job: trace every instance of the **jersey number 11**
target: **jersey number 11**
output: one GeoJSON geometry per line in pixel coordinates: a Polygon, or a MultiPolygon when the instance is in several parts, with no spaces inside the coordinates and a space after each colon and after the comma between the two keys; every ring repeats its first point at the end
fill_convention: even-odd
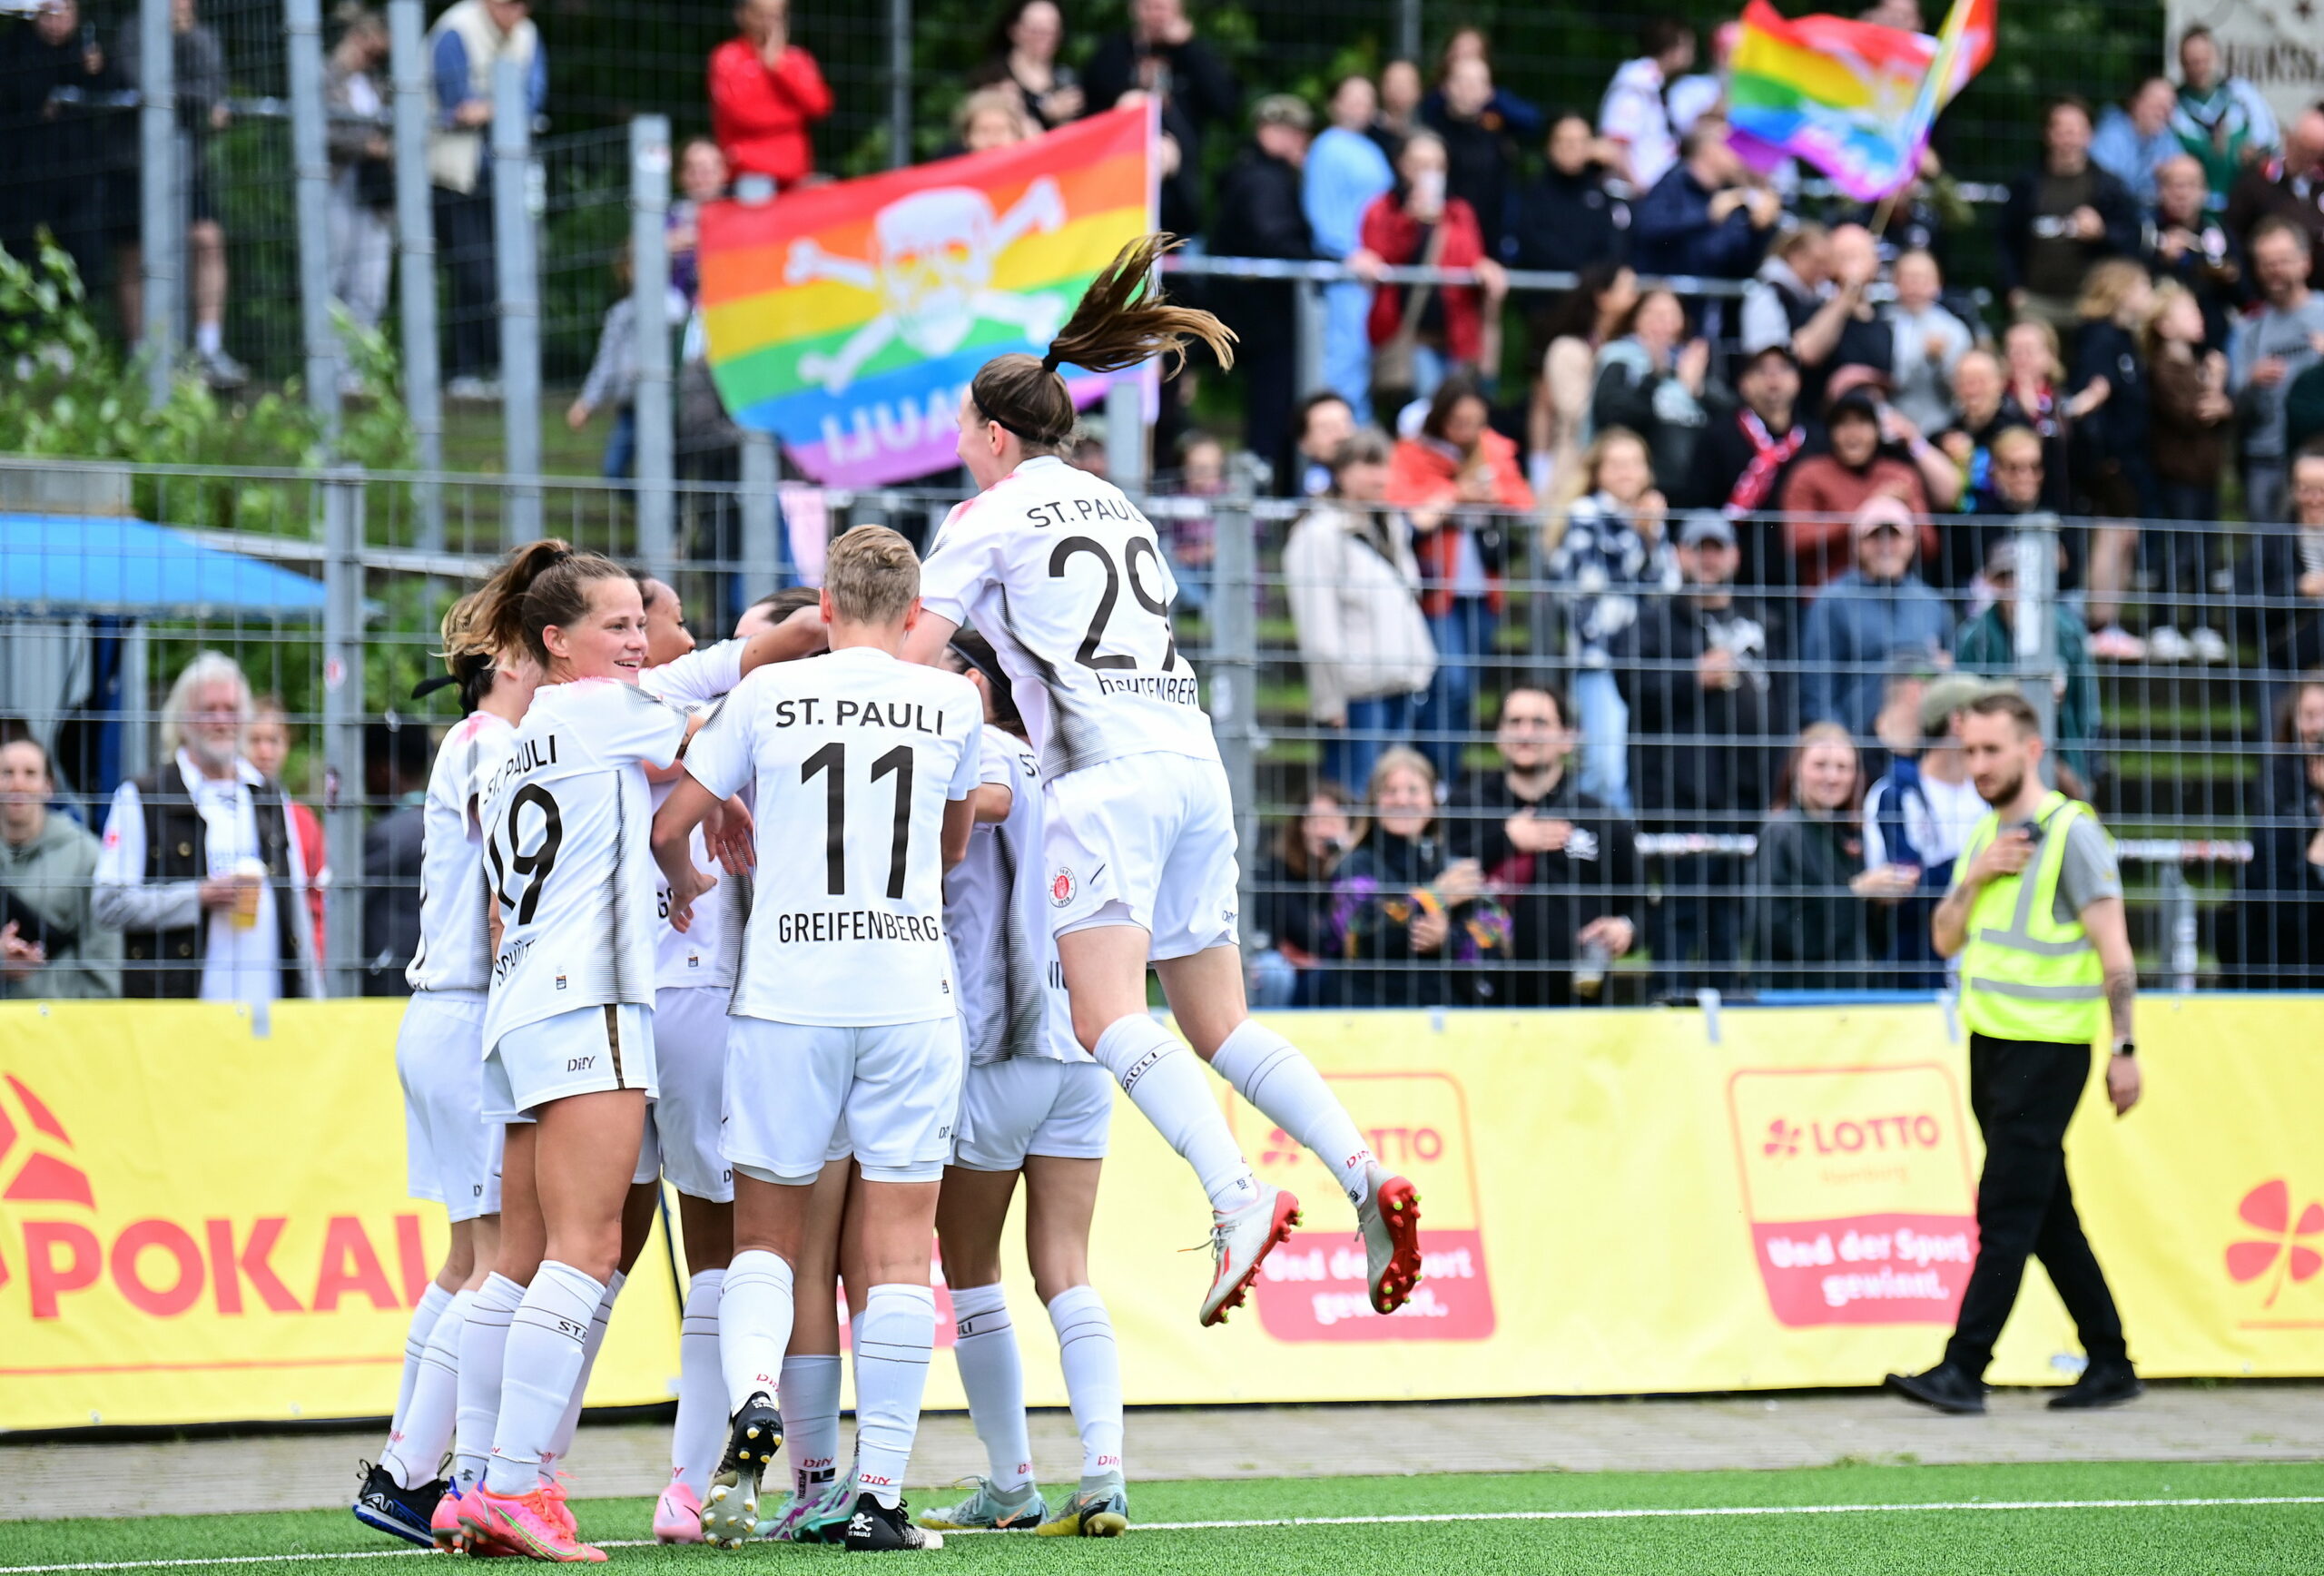
{"type": "MultiPolygon", "coordinates": [[[[820,773],[827,774],[825,854],[828,894],[835,896],[844,893],[847,804],[845,744],[835,741],[816,751],[801,764],[801,782],[805,785],[820,773]]],[[[891,901],[902,899],[909,855],[915,755],[911,744],[900,744],[875,759],[869,776],[872,783],[890,774],[896,777],[890,864],[885,894],[891,901]]]]}

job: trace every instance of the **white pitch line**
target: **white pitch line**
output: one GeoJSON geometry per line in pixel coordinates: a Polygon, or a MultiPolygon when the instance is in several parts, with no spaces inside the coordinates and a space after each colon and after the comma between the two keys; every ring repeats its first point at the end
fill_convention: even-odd
{"type": "MultiPolygon", "coordinates": [[[[1606,1508],[1133,1523],[1132,1532],[1226,1530],[1430,1523],[1452,1522],[1541,1522],[1917,1513],[1937,1512],[2019,1512],[2324,1505],[2324,1495],[2264,1496],[2033,1501],[1961,1501],[1808,1505],[1606,1508]]],[[[0,1576],[46,1576],[50,1573],[153,1570],[323,1561],[419,1557],[431,1551],[413,1548],[140,1561],[0,1566],[0,1576]]],[[[602,1540],[596,1546],[607,1549],[655,1546],[650,1540],[602,1540]]]]}

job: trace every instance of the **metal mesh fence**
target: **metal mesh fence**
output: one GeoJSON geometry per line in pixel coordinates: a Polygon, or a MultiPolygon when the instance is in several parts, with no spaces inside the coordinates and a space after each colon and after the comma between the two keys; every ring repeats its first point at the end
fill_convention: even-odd
{"type": "MultiPolygon", "coordinates": [[[[1545,533],[1540,510],[1364,510],[1181,488],[1167,477],[1146,501],[1178,579],[1178,640],[1205,681],[1244,829],[1246,936],[1257,997],[1273,1005],[1649,1003],[1714,989],[1730,1000],[1838,1000],[1939,990],[1946,971],[1926,944],[1928,916],[1982,804],[1948,721],[1974,680],[2023,688],[2041,701],[2061,784],[2093,802],[2118,845],[2133,944],[2150,988],[2324,989],[2324,529],[2148,523],[2125,545],[2120,524],[1933,517],[1934,551],[1829,516],[1649,518],[1635,553],[1606,521],[1545,533]],[[1345,532],[1395,546],[1420,519],[1415,580],[1383,579],[1345,532]],[[2107,625],[2143,644],[2092,649],[2086,632],[2095,596],[2116,601],[2107,625]],[[2059,560],[2062,591],[2016,578],[2035,550],[2059,560]],[[2089,565],[2127,562],[2119,590],[2093,589],[2089,565]],[[1398,616],[1426,630],[1417,647],[1387,633],[1398,616]],[[2052,636],[2019,649],[2046,606],[2052,636]],[[1833,527],[1846,542],[1837,561],[1817,556],[1833,527]],[[2006,544],[1965,557],[1960,535],[2006,544]]],[[[222,650],[282,705],[294,736],[280,779],[320,813],[329,867],[326,942],[333,990],[394,990],[418,873],[394,864],[392,828],[455,706],[444,692],[417,702],[442,611],[502,550],[515,488],[502,479],[84,468],[8,461],[2,715],[50,747],[57,766],[56,813],[100,831],[116,783],[172,760],[157,729],[172,681],[198,650],[222,650]]],[[[826,534],[875,519],[922,539],[960,489],[852,494],[699,483],[682,494],[678,589],[704,640],[786,574],[765,547],[778,506],[790,548],[811,564],[826,534]]],[[[623,485],[550,482],[537,489],[547,530],[621,557],[635,548],[635,507],[623,485]]]]}

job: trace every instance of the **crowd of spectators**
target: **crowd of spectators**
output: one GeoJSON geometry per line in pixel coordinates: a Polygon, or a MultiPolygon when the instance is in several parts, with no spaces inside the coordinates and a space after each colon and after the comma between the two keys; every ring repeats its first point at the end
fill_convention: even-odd
{"type": "MultiPolygon", "coordinates": [[[[1877,210],[1804,196],[1798,170],[1747,162],[1728,133],[1717,39],[1658,17],[1593,104],[1544,108],[1512,91],[1482,29],[1456,28],[1433,62],[1399,60],[1332,82],[1319,102],[1246,91],[1185,0],[1133,0],[1120,30],[1080,40],[1058,0],[1018,0],[1001,14],[952,120],[951,153],[993,149],[1143,96],[1158,109],[1161,222],[1214,255],[1344,263],[1322,297],[1323,344],[1304,347],[1292,284],[1224,277],[1182,282],[1240,335],[1231,428],[1168,384],[1157,447],[1183,509],[1155,511],[1190,613],[1206,596],[1211,497],[1245,449],[1306,510],[1283,537],[1281,564],[1325,779],[1363,798],[1309,813],[1277,862],[1324,906],[1278,924],[1281,959],[1364,962],[1342,989],[1403,999],[1412,956],[1452,960],[1448,1000],[1490,997],[1495,958],[1576,959],[1649,945],[1663,989],[1725,980],[1737,956],[1852,935],[1843,964],[1915,966],[1898,921],[1933,863],[1913,810],[1952,767],[1922,693],[2021,672],[2018,584],[2041,514],[2066,515],[2048,616],[2058,760],[2083,793],[2103,779],[2101,664],[2246,662],[2273,706],[2324,651],[2324,104],[2279,123],[2200,25],[2180,35],[2175,73],[2122,84],[2118,103],[2052,102],[2003,201],[1969,218],[1932,155],[1911,187],[1877,210]],[[1634,832],[1753,831],[1774,806],[1754,867],[1705,852],[1658,860],[1651,913],[1613,872],[1634,832]],[[1465,823],[1498,795],[1558,804],[1555,840],[1506,813],[1489,837],[1465,823]],[[1510,871],[1602,892],[1600,911],[1543,913],[1510,871]],[[1990,231],[1993,294],[1947,276],[1967,223],[1990,231]],[[1497,717],[1502,785],[1485,793],[1469,760],[1486,715],[1497,717]],[[1573,274],[1571,290],[1511,291],[1512,270],[1573,274]],[[1455,279],[1386,280],[1400,265],[1461,271],[1455,279]],[[1519,667],[1557,673],[1557,688],[1510,685],[1519,667]],[[1800,891],[1797,911],[1728,893],[1800,891]]],[[[454,0],[428,33],[435,113],[427,158],[448,289],[450,395],[496,393],[489,153],[493,64],[522,63],[537,113],[547,98],[547,52],[525,0],[454,0]]],[[[699,208],[727,194],[772,201],[819,179],[814,139],[835,98],[784,0],[743,0],[706,67],[706,136],[682,148],[670,222],[673,326],[692,312],[699,208]]],[[[107,52],[79,26],[75,0],[51,0],[5,40],[6,241],[42,223],[95,260],[119,243],[135,172],[94,142],[107,123],[54,111],[57,84],[134,81],[133,29],[107,52]],[[74,136],[121,179],[72,191],[16,176],[74,136]]],[[[386,38],[375,13],[344,9],[330,63],[335,290],[359,324],[377,321],[388,288],[389,150],[377,127],[386,38]]],[[[596,362],[567,420],[612,416],[605,469],[625,475],[634,448],[634,304],[618,272],[596,362]]],[[[217,340],[225,256],[196,156],[189,214],[197,341],[218,381],[240,374],[217,340]]],[[[177,0],[181,106],[197,140],[224,125],[222,64],[191,0],[177,0]]],[[[1892,0],[1870,19],[1917,27],[1917,6],[1892,0]]],[[[706,390],[694,331],[680,389],[706,390]]]]}

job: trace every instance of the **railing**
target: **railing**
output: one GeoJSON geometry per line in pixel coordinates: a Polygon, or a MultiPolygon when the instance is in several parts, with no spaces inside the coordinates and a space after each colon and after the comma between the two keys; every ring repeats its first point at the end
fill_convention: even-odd
{"type": "MultiPolygon", "coordinates": [[[[1937,554],[1926,586],[1809,587],[1787,552],[1754,563],[1723,635],[1752,704],[1709,711],[1705,665],[1673,633],[1700,627],[1700,588],[1658,577],[1632,588],[1634,619],[1598,663],[1583,631],[1596,584],[1545,547],[1538,512],[1472,511],[1454,527],[1505,544],[1499,612],[1470,603],[1442,621],[1433,707],[1398,695],[1343,723],[1320,716],[1294,595],[1320,589],[1285,573],[1285,545],[1312,505],[1239,492],[1192,499],[1163,477],[1147,499],[1179,584],[1178,642],[1201,675],[1234,792],[1245,852],[1246,927],[1267,1000],[1646,1001],[1784,991],[1935,990],[1945,971],[1911,941],[1936,892],[1855,890],[1882,829],[1845,792],[1832,811],[1783,817],[1775,852],[1767,841],[1781,763],[1807,721],[1837,718],[1862,784],[1917,753],[1955,842],[1975,804],[1914,711],[1935,678],[1969,669],[2053,700],[2053,748],[2118,838],[2135,942],[2148,982],[2186,988],[2324,987],[2324,880],[2312,855],[2324,831],[2324,690],[2300,686],[2324,602],[2268,578],[2285,560],[2282,531],[2145,522],[2146,567],[2114,592],[2122,625],[2150,638],[2145,655],[2093,658],[2082,634],[2093,591],[2070,566],[2106,560],[2098,522],[2060,521],[2069,586],[2051,606],[2059,649],[2021,656],[1980,580],[1954,578],[1937,554]],[[1316,822],[1316,862],[1278,859],[1324,776],[1364,777],[1384,750],[1415,746],[1452,787],[1427,872],[1388,895],[1438,882],[1465,852],[1497,909],[1453,907],[1470,933],[1452,956],[1388,952],[1380,891],[1350,883],[1384,845],[1347,869],[1316,822]],[[1572,707],[1550,733],[1561,767],[1541,818],[1591,832],[1591,845],[1525,870],[1508,858],[1500,711],[1511,691],[1539,683],[1572,707]],[[1914,619],[1912,642],[1830,644],[1837,608],[1869,625],[1914,619]],[[2160,632],[2214,629],[2223,661],[2181,660],[2160,632]],[[1583,945],[1577,933],[1608,914],[1629,921],[1630,934],[1583,945]],[[1572,798],[1584,778],[1612,807],[1572,798]]],[[[326,957],[335,989],[394,989],[399,962],[364,924],[408,901],[416,872],[364,869],[365,834],[421,777],[394,764],[455,715],[447,695],[410,698],[435,664],[437,617],[502,551],[518,497],[537,497],[540,529],[635,561],[642,542],[637,489],[606,480],[91,466],[0,458],[0,534],[6,540],[0,711],[59,754],[60,810],[100,828],[113,783],[167,758],[154,729],[169,682],[196,649],[224,649],[282,701],[299,732],[282,778],[321,811],[330,858],[326,957]],[[168,528],[122,540],[99,516],[41,533],[32,525],[66,494],[168,528]],[[182,579],[193,547],[224,580],[182,579]]],[[[670,572],[704,639],[784,578],[793,546],[811,561],[829,534],[876,519],[924,541],[960,488],[816,489],[766,478],[675,486],[670,572]]],[[[1823,524],[1807,516],[1738,521],[1747,532],[1823,524]]],[[[1353,804],[1342,836],[1379,819],[1353,804]]],[[[1981,525],[1939,516],[1940,537],[1981,525]]],[[[1936,818],[1897,816],[1919,838],[1936,818]]]]}

